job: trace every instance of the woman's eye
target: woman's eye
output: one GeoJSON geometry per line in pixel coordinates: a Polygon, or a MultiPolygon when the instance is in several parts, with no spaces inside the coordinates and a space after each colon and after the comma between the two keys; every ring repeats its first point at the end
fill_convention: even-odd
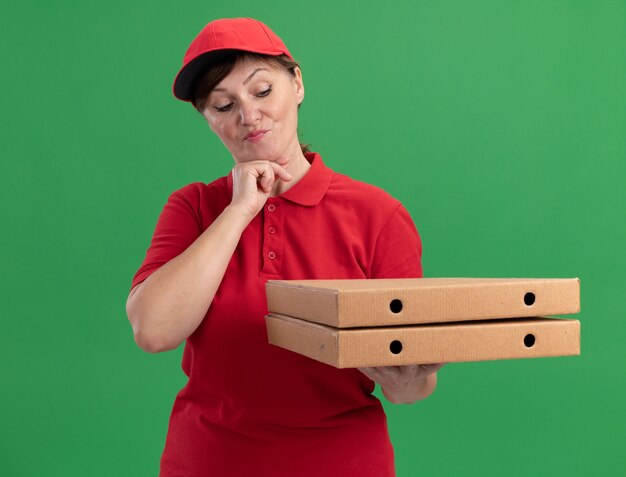
{"type": "Polygon", "coordinates": [[[256,96],[260,96],[263,97],[269,95],[272,90],[271,85],[269,85],[271,86],[267,89],[257,94],[259,95],[256,96]]]}
{"type": "Polygon", "coordinates": [[[225,106],[221,107],[215,107],[215,109],[219,112],[225,112],[231,109],[233,103],[230,103],[225,106]]]}
{"type": "MultiPolygon", "coordinates": [[[[221,112],[226,112],[231,110],[233,103],[230,103],[222,107],[215,107],[216,111],[221,112]]],[[[270,87],[267,89],[257,94],[258,97],[265,97],[269,95],[272,90],[271,84],[270,87]]]]}

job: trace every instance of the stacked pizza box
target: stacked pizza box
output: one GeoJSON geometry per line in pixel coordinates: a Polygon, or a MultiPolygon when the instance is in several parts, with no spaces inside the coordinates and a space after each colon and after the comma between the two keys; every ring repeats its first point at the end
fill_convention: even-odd
{"type": "Polygon", "coordinates": [[[270,343],[339,368],[438,363],[575,355],[580,355],[580,324],[578,320],[545,316],[574,314],[580,311],[580,284],[577,278],[560,279],[480,278],[417,278],[412,279],[270,280],[265,284],[269,313],[265,318],[270,343]]]}

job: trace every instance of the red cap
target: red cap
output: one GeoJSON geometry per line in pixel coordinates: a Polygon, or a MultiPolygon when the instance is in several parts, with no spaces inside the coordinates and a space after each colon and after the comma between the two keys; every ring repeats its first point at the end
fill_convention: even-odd
{"type": "Polygon", "coordinates": [[[183,59],[183,65],[176,76],[173,85],[173,92],[175,97],[181,100],[189,102],[192,98],[194,82],[198,75],[203,73],[210,64],[224,55],[225,50],[241,50],[275,56],[284,54],[293,59],[282,40],[267,26],[260,21],[250,18],[222,18],[208,23],[191,43],[183,59]]]}

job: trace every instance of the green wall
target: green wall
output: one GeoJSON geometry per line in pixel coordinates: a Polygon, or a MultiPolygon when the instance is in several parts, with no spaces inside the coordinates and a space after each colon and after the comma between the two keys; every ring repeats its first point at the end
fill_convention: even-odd
{"type": "Polygon", "coordinates": [[[300,111],[300,133],[333,169],[382,187],[405,203],[423,238],[426,276],[527,277],[581,277],[582,355],[577,357],[452,364],[441,369],[435,395],[415,405],[386,405],[399,475],[553,476],[626,475],[625,349],[626,183],[626,1],[597,0],[329,2],[178,1],[40,2],[3,2],[0,8],[1,61],[0,174],[2,329],[0,336],[0,474],[8,476],[156,476],[174,394],[185,384],[180,365],[182,349],[155,355],[144,353],[134,343],[124,307],[131,279],[142,261],[160,211],[171,192],[193,181],[210,181],[229,172],[233,160],[192,107],[173,99],[170,87],[188,43],[209,19],[250,15],[267,23],[283,38],[302,67],[307,96],[300,111]]]}

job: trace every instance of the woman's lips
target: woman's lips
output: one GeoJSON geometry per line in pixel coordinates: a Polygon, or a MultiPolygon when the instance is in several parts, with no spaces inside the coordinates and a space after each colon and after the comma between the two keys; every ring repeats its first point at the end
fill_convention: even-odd
{"type": "Polygon", "coordinates": [[[268,130],[258,130],[260,131],[255,131],[244,138],[244,140],[254,143],[259,141],[270,131],[268,130]]]}

